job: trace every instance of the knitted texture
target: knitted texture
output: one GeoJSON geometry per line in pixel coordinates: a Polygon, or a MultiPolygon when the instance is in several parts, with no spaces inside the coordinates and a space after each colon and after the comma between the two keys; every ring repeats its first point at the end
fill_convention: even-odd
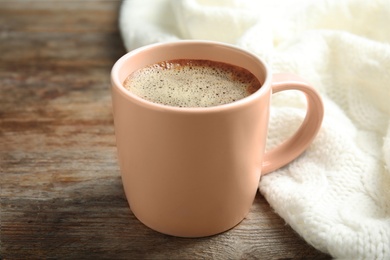
{"type": "MultiPolygon", "coordinates": [[[[311,146],[298,158],[287,166],[261,178],[259,189],[276,212],[309,243],[318,249],[340,259],[390,259],[390,29],[390,4],[388,0],[270,0],[124,0],[120,15],[120,27],[125,46],[129,50],[151,43],[185,39],[201,39],[221,41],[237,45],[254,53],[267,61],[274,72],[288,72],[300,74],[316,87],[324,99],[325,115],[322,128],[311,146]]],[[[298,128],[305,114],[305,98],[294,90],[273,95],[267,150],[278,145],[298,128]]]]}

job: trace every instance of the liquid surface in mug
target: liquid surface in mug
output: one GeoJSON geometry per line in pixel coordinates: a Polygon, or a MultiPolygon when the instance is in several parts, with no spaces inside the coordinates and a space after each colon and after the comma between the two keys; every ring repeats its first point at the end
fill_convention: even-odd
{"type": "Polygon", "coordinates": [[[165,105],[181,107],[210,107],[230,103],[249,96],[260,88],[261,84],[258,80],[252,73],[245,69],[237,66],[225,63],[207,60],[179,59],[156,63],[138,70],[130,74],[124,82],[125,88],[134,94],[148,101],[165,105]]]}

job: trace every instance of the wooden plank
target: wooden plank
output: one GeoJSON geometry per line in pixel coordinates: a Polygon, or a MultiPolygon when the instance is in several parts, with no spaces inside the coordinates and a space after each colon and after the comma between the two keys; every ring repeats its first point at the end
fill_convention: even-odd
{"type": "MultiPolygon", "coordinates": [[[[38,258],[66,256],[70,258],[100,257],[117,259],[121,256],[130,256],[134,259],[146,258],[151,259],[254,259],[289,258],[307,258],[327,259],[328,257],[317,252],[303,242],[289,227],[285,226],[282,220],[270,210],[265,200],[259,195],[256,199],[252,210],[248,217],[238,226],[230,231],[216,236],[196,239],[190,239],[171,237],[157,233],[144,226],[134,218],[127,206],[119,178],[111,178],[111,182],[96,187],[94,182],[86,182],[78,188],[89,191],[89,197],[46,199],[38,200],[34,198],[20,198],[17,202],[5,200],[1,203],[8,205],[6,217],[12,215],[13,219],[2,218],[4,225],[2,238],[7,241],[3,248],[7,252],[18,252],[18,256],[36,255],[38,258]],[[116,187],[117,191],[113,192],[112,186],[116,187]]],[[[81,190],[79,194],[86,195],[81,190]]]]}

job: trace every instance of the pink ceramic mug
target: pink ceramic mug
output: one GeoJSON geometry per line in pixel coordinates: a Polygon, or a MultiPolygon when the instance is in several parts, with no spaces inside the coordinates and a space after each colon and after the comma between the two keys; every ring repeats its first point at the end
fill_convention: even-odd
{"type": "Polygon", "coordinates": [[[282,74],[272,75],[267,65],[255,55],[233,46],[209,41],[179,41],[150,45],[137,49],[125,55],[116,62],[111,72],[114,122],[119,161],[124,188],[131,210],[139,220],[152,229],[167,234],[185,237],[197,237],[213,235],[228,230],[242,221],[250,209],[256,194],[260,177],[290,162],[302,153],[312,141],[320,128],[323,116],[323,106],[319,94],[306,82],[294,75],[282,74]],[[129,92],[123,85],[125,78],[133,71],[158,62],[173,59],[203,59],[228,63],[245,68],[251,72],[263,83],[260,89],[246,98],[225,105],[203,108],[179,108],[149,102],[129,92]],[[308,105],[306,117],[301,126],[293,136],[271,151],[264,152],[268,126],[271,94],[288,89],[300,90],[306,95],[308,105]]]}

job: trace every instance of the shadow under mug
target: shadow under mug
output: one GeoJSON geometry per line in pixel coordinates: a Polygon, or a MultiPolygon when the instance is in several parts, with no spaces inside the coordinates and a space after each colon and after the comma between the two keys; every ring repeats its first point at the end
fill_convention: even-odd
{"type": "Polygon", "coordinates": [[[270,69],[259,57],[237,47],[216,42],[192,40],[184,40],[175,42],[154,44],[139,48],[126,54],[115,63],[111,72],[113,111],[118,157],[124,189],[131,209],[137,218],[148,227],[166,234],[184,237],[199,237],[213,235],[230,229],[242,221],[249,211],[255,197],[261,176],[285,165],[300,155],[311,143],[321,126],[323,115],[323,106],[320,96],[312,86],[296,75],[286,74],[271,74],[270,69]],[[123,83],[126,77],[134,71],[144,67],[161,61],[175,59],[202,59],[228,63],[247,69],[256,76],[263,85],[260,89],[246,98],[224,105],[200,108],[182,108],[153,103],[136,96],[124,88],[123,83]],[[288,139],[273,150],[265,152],[265,146],[268,128],[270,104],[272,93],[290,89],[303,91],[307,99],[307,113],[301,127],[288,139]]]}

